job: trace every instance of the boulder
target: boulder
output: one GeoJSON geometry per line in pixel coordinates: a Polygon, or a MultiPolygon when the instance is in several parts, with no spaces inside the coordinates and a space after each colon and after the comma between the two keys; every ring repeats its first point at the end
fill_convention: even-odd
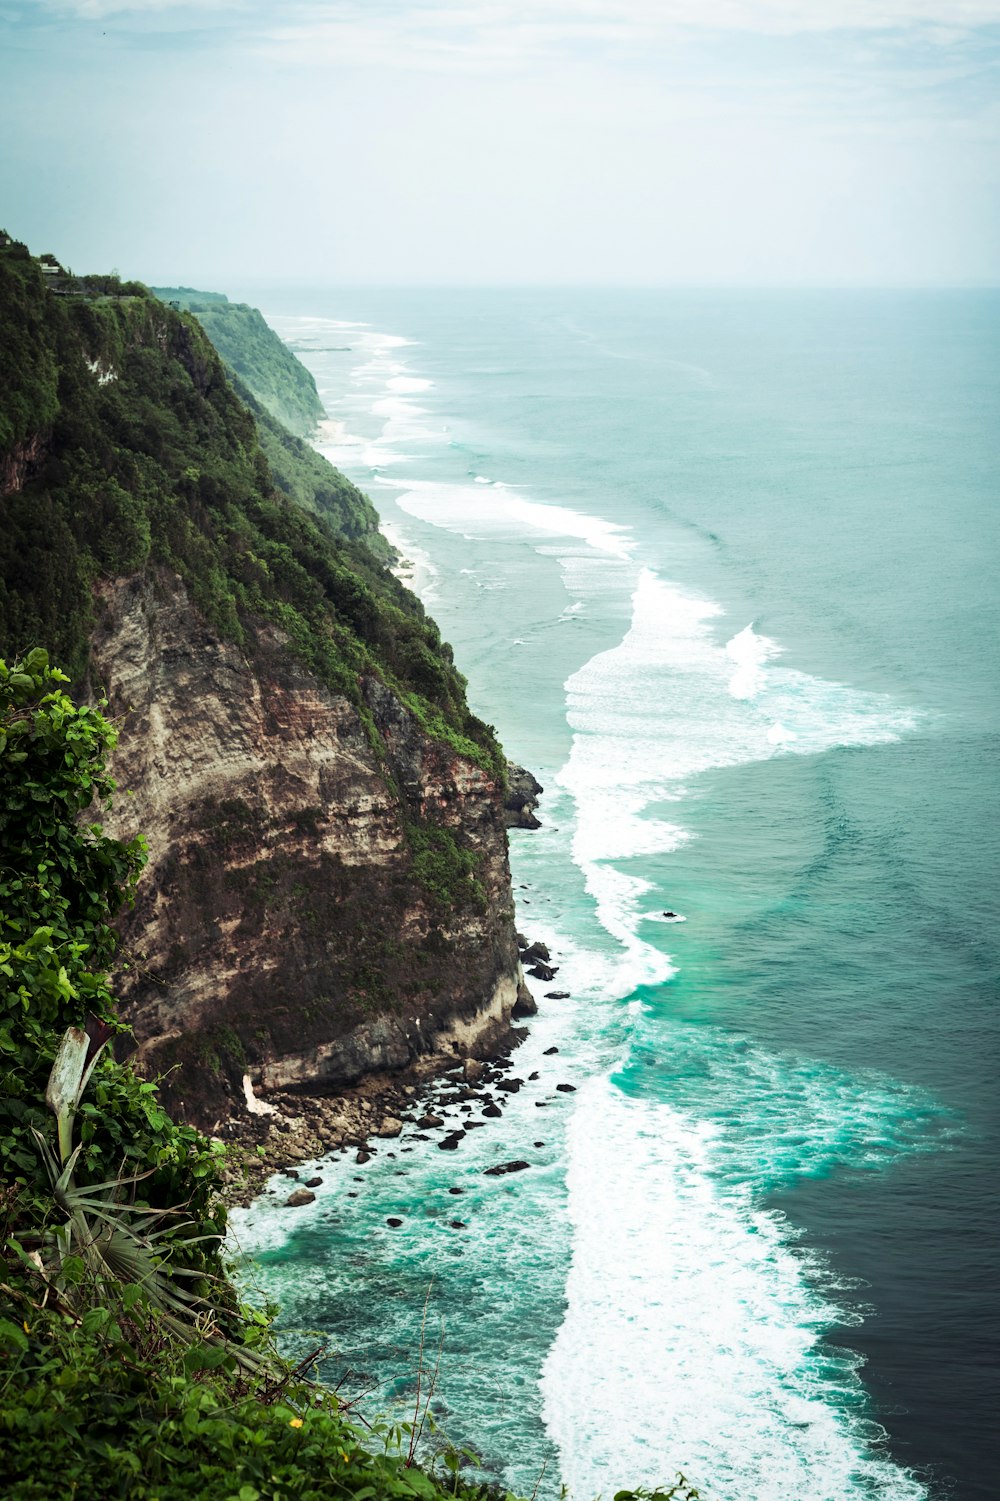
{"type": "Polygon", "coordinates": [[[544,943],[536,941],[526,948],[521,957],[526,960],[539,960],[547,962],[550,960],[550,953],[547,947],[544,943]]]}
{"type": "Polygon", "coordinates": [[[456,1150],[460,1142],[464,1138],[465,1130],[459,1130],[451,1133],[442,1139],[438,1144],[439,1148],[443,1150],[456,1150]]]}
{"type": "Polygon", "coordinates": [[[568,1083],[561,1083],[556,1086],[557,1091],[567,1093],[572,1092],[576,1092],[576,1087],[568,1083]]]}
{"type": "Polygon", "coordinates": [[[432,1114],[427,1114],[420,1119],[417,1123],[419,1129],[424,1130],[443,1126],[444,1122],[443,1118],[432,1114]]]}
{"type": "Polygon", "coordinates": [[[469,1057],[464,1062],[462,1072],[466,1084],[475,1084],[481,1080],[485,1071],[483,1062],[477,1059],[469,1057]]]}
{"type": "Polygon", "coordinates": [[[398,1119],[394,1117],[386,1117],[379,1126],[373,1133],[377,1137],[390,1139],[398,1137],[402,1131],[403,1127],[403,1123],[398,1119]]]}
{"type": "Polygon", "coordinates": [[[295,1190],[285,1201],[285,1207],[300,1207],[314,1202],[316,1197],[315,1194],[303,1188],[295,1190]]]}
{"type": "Polygon", "coordinates": [[[501,1176],[510,1174],[524,1170],[531,1166],[528,1162],[521,1160],[516,1160],[493,1166],[484,1170],[484,1174],[488,1176],[501,1176]]]}
{"type": "Polygon", "coordinates": [[[559,1048],[556,1046],[552,1046],[544,1050],[543,1056],[549,1056],[557,1054],[559,1052],[559,1048]]]}
{"type": "Polygon", "coordinates": [[[305,1188],[311,1189],[322,1185],[323,1181],[322,1177],[318,1176],[315,1176],[305,1180],[305,1188]]]}
{"type": "Polygon", "coordinates": [[[531,773],[521,766],[507,762],[507,791],[504,803],[504,823],[509,828],[515,827],[532,830],[539,828],[540,824],[534,813],[538,797],[544,789],[531,773]]]}
{"type": "Polygon", "coordinates": [[[570,992],[562,991],[545,992],[545,998],[550,999],[563,999],[570,998],[570,992]]]}
{"type": "Polygon", "coordinates": [[[516,1000],[511,1013],[512,1017],[517,1020],[536,1015],[538,1011],[537,1003],[524,983],[519,981],[516,1000]]]}
{"type": "Polygon", "coordinates": [[[554,978],[558,971],[558,967],[549,965],[539,961],[531,966],[528,971],[528,974],[533,977],[545,981],[550,981],[554,978]]]}

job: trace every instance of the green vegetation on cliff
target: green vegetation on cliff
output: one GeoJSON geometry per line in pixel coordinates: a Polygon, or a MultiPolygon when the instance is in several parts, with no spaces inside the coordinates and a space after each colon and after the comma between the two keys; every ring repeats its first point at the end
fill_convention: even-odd
{"type": "Polygon", "coordinates": [[[428,1401],[401,1424],[358,1422],[334,1394],[315,1386],[276,1353],[266,1313],[242,1306],[221,1257],[226,1214],[219,1199],[221,1149],[168,1118],[154,1087],[110,1055],[105,1044],[121,1031],[106,974],[116,946],[111,921],[130,899],[143,859],[142,844],[112,841],[93,820],[114,792],[104,761],[117,736],[98,708],[77,706],[65,692],[66,680],[37,648],[22,662],[0,663],[0,829],[5,853],[0,885],[0,1204],[0,1468],[8,1501],[48,1501],[54,1496],[121,1498],[125,1501],[359,1501],[500,1497],[460,1477],[461,1455],[435,1437],[428,1401]]]}
{"type": "Polygon", "coordinates": [[[312,375],[274,333],[258,310],[246,304],[233,304],[223,294],[208,294],[185,288],[153,288],[153,292],[165,302],[193,313],[230,371],[236,374],[253,395],[278,422],[300,438],[310,435],[325,415],[312,375]]]}
{"type": "Polygon", "coordinates": [[[353,486],[258,410],[256,418],[234,389],[211,342],[193,316],[171,309],[140,285],[109,278],[52,277],[17,243],[0,248],[0,487],[5,492],[5,526],[0,537],[0,649],[10,655],[42,642],[80,681],[86,672],[100,580],[162,569],[180,575],[208,623],[252,656],[261,620],[281,628],[293,650],[332,690],[349,698],[370,723],[359,682],[367,673],[380,677],[406,702],[428,732],[499,773],[502,765],[493,733],[470,713],[450,650],[416,599],[380,564],[364,541],[375,514],[353,486]],[[276,457],[273,469],[261,439],[276,457]]]}
{"type": "Polygon", "coordinates": [[[383,562],[392,557],[392,549],[378,530],[378,515],[370,500],[308,443],[287,430],[236,376],[230,371],[235,391],[255,416],[259,442],[268,461],[272,478],[277,488],[303,508],[320,516],[340,535],[363,542],[367,550],[383,562]]]}

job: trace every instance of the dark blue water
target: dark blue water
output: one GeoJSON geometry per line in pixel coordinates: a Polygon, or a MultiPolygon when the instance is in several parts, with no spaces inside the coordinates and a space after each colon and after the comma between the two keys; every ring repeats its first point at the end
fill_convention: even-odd
{"type": "Polygon", "coordinates": [[[412,1370],[413,1308],[429,1275],[445,1332],[441,1401],[491,1464],[529,1490],[541,1461],[582,1495],[687,1469],[718,1499],[995,1496],[992,1356],[1000,1326],[996,1271],[998,715],[997,493],[1000,300],[994,293],[353,293],[256,296],[313,370],[339,430],[326,436],[331,455],[374,495],[470,680],[470,699],[548,787],[546,832],[514,842],[521,925],[559,950],[572,1002],[544,1004],[529,1050],[557,1039],[579,1091],[548,1100],[537,1172],[500,1192],[479,1190],[481,1164],[539,1134],[533,1098],[516,1097],[499,1142],[483,1130],[463,1171],[479,1196],[460,1245],[434,1208],[447,1176],[433,1147],[372,1166],[360,1190],[330,1169],[330,1196],[295,1236],[263,1206],[253,1223],[267,1277],[296,1321],[381,1350],[369,1363],[390,1397],[412,1370]],[[381,1230],[390,1203],[409,1215],[406,1235],[381,1230]]]}

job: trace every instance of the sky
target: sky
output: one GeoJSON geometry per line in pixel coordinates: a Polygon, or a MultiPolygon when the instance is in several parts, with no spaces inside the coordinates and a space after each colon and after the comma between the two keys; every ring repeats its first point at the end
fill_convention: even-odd
{"type": "Polygon", "coordinates": [[[117,270],[153,283],[350,285],[997,285],[1000,275],[1000,0],[0,0],[0,226],[78,271],[117,270]]]}

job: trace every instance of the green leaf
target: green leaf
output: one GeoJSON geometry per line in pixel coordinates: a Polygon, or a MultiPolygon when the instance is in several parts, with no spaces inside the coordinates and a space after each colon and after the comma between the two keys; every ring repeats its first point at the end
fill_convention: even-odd
{"type": "Polygon", "coordinates": [[[8,1349],[15,1349],[25,1353],[29,1348],[29,1341],[24,1329],[6,1319],[0,1319],[0,1343],[8,1349]]]}

